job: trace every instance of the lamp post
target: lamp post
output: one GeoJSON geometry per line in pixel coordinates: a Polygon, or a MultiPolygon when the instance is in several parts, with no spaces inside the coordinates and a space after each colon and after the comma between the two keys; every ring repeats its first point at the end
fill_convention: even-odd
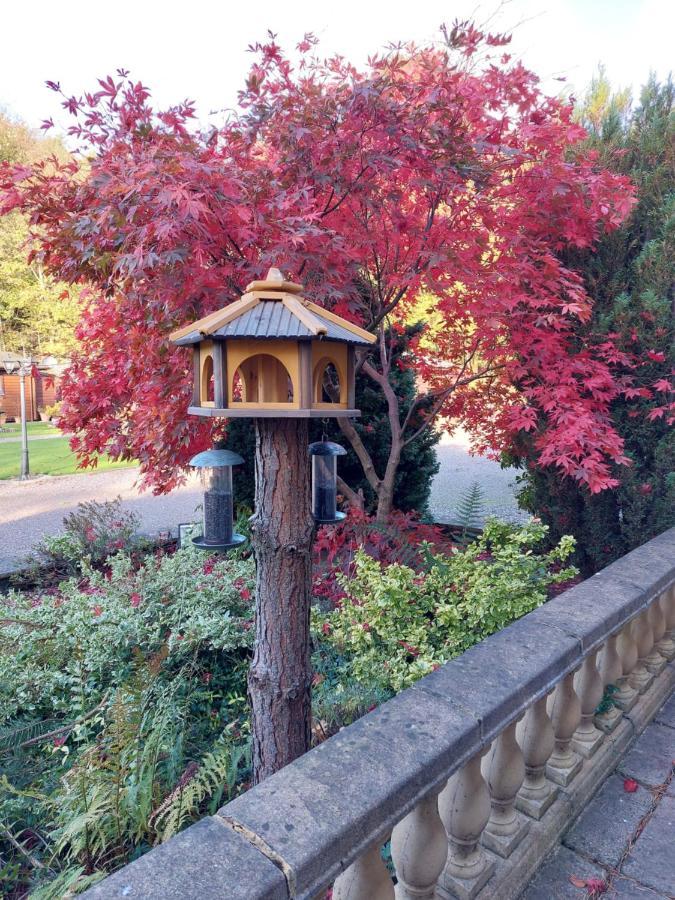
{"type": "Polygon", "coordinates": [[[21,480],[26,480],[29,476],[29,459],[27,425],[26,400],[26,377],[30,375],[32,370],[33,362],[30,356],[24,357],[21,361],[15,360],[10,360],[5,363],[5,368],[9,375],[18,369],[20,380],[21,433],[21,441],[22,445],[21,454],[21,465],[20,476],[21,480]]]}

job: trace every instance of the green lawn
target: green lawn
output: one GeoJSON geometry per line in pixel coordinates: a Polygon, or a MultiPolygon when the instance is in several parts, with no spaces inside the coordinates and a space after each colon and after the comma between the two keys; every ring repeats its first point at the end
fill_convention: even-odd
{"type": "MultiPolygon", "coordinates": [[[[46,435],[51,434],[56,435],[60,434],[59,430],[53,426],[48,422],[29,422],[27,428],[29,437],[32,435],[46,435]]],[[[20,437],[21,431],[20,423],[10,423],[0,427],[0,438],[20,437]]]]}
{"type": "MultiPolygon", "coordinates": [[[[70,449],[67,437],[61,437],[48,440],[29,441],[29,466],[31,475],[41,474],[58,475],[72,474],[83,471],[87,472],[129,467],[129,463],[112,462],[106,455],[100,458],[96,469],[78,470],[76,464],[76,457],[70,449]]],[[[0,480],[20,476],[20,459],[21,445],[19,441],[9,443],[0,443],[0,480]]]]}

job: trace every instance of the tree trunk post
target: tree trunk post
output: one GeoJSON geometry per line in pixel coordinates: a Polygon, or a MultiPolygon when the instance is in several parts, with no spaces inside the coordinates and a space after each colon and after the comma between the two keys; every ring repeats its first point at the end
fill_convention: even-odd
{"type": "Polygon", "coordinates": [[[307,751],[310,747],[311,723],[310,611],[312,578],[311,557],[314,528],[311,506],[307,419],[256,419],[256,462],[255,485],[256,510],[252,520],[252,542],[256,565],[256,634],[254,655],[248,678],[253,748],[253,781],[258,783],[307,751]]]}

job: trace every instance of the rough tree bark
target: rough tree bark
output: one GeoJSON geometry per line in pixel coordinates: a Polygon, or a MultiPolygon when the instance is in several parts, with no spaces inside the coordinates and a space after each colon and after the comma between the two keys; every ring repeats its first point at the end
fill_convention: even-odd
{"type": "Polygon", "coordinates": [[[253,548],[256,562],[256,638],[254,656],[248,680],[251,708],[254,783],[258,783],[308,750],[310,746],[311,724],[310,613],[311,589],[311,552],[314,528],[311,507],[307,420],[289,419],[256,419],[256,468],[255,483],[256,511],[252,519],[253,548]]]}

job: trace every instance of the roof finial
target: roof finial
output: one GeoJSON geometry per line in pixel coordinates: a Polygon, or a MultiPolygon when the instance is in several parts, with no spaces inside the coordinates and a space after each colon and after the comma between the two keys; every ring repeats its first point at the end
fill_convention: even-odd
{"type": "Polygon", "coordinates": [[[260,281],[254,281],[248,284],[246,288],[246,292],[260,291],[298,294],[303,290],[302,285],[290,281],[286,281],[281,271],[275,266],[270,267],[264,280],[260,281]]]}
{"type": "Polygon", "coordinates": [[[283,282],[284,278],[281,272],[278,268],[274,267],[269,267],[265,280],[275,282],[283,282]]]}

